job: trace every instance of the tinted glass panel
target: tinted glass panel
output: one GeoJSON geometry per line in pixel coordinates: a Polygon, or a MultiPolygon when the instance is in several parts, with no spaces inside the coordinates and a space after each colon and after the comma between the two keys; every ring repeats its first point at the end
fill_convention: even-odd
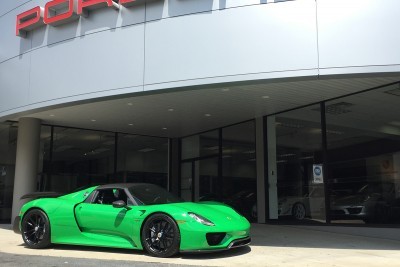
{"type": "Polygon", "coordinates": [[[223,151],[222,160],[223,192],[222,191],[224,201],[232,206],[239,212],[251,221],[257,221],[257,206],[256,208],[257,198],[256,169],[255,125],[254,121],[250,121],[222,129],[222,153],[223,151]]]}
{"type": "Polygon", "coordinates": [[[212,131],[188,137],[182,139],[182,159],[196,158],[205,156],[214,155],[218,155],[219,143],[219,134],[217,130],[212,131]]]}
{"type": "Polygon", "coordinates": [[[122,134],[118,134],[117,173],[113,182],[142,182],[156,184],[167,189],[168,181],[168,139],[166,138],[149,137],[143,136],[122,134]]]}
{"type": "Polygon", "coordinates": [[[17,137],[17,124],[0,124],[0,223],[10,223],[11,219],[11,213],[13,197],[14,176],[15,172],[16,143],[17,137]]]}
{"type": "Polygon", "coordinates": [[[330,191],[330,214],[333,223],[400,223],[400,117],[400,89],[399,84],[339,99],[326,103],[327,133],[328,148],[330,163],[329,167],[330,175],[329,185],[330,191]]]}
{"type": "Polygon", "coordinates": [[[58,127],[54,127],[52,159],[52,168],[46,183],[45,189],[50,191],[65,192],[70,192],[82,186],[104,184],[109,182],[110,178],[114,173],[114,149],[115,137],[114,133],[75,129],[58,127]]]}
{"type": "Polygon", "coordinates": [[[322,142],[320,110],[319,105],[317,105],[277,115],[275,119],[276,131],[276,151],[278,202],[278,209],[279,219],[284,220],[292,220],[305,221],[310,220],[325,221],[325,200],[323,180],[322,151],[322,142]]]}

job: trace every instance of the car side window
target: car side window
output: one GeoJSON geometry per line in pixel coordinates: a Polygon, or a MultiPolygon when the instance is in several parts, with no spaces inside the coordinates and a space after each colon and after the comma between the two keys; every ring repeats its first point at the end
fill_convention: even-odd
{"type": "Polygon", "coordinates": [[[97,196],[95,198],[92,203],[99,204],[111,205],[115,201],[123,200],[124,202],[129,204],[128,202],[128,198],[124,190],[122,189],[116,188],[112,189],[106,189],[98,190],[97,196]]]}

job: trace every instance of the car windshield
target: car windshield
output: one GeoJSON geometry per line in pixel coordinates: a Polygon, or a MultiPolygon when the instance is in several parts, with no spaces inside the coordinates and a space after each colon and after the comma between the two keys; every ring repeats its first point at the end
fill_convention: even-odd
{"type": "Polygon", "coordinates": [[[164,189],[158,186],[151,184],[140,184],[132,186],[128,189],[132,195],[139,204],[148,205],[161,204],[174,203],[183,202],[184,200],[170,193],[164,189]]]}
{"type": "Polygon", "coordinates": [[[382,193],[388,193],[392,191],[393,189],[393,184],[377,183],[372,183],[374,184],[369,184],[365,185],[359,189],[358,194],[365,194],[382,193]]]}

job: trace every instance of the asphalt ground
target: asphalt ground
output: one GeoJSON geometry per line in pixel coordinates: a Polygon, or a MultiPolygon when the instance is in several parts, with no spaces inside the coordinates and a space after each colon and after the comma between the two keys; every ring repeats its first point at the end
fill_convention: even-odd
{"type": "Polygon", "coordinates": [[[15,234],[7,225],[0,226],[0,266],[147,266],[257,266],[264,266],[327,267],[357,266],[364,267],[376,266],[395,267],[400,266],[400,241],[387,239],[366,237],[349,234],[344,234],[315,230],[311,227],[301,228],[293,226],[263,225],[253,224],[252,229],[252,242],[251,246],[210,254],[183,254],[170,258],[159,258],[151,257],[142,251],[79,246],[55,245],[47,249],[36,250],[27,248],[24,244],[20,235],[15,234]]]}
{"type": "Polygon", "coordinates": [[[60,257],[36,256],[4,253],[0,253],[0,260],[1,258],[0,266],[4,267],[29,266],[57,267],[70,267],[74,266],[91,267],[133,267],[131,266],[140,267],[184,267],[189,265],[166,264],[160,263],[141,262],[123,261],[110,260],[96,259],[84,259],[80,258],[60,257]]]}

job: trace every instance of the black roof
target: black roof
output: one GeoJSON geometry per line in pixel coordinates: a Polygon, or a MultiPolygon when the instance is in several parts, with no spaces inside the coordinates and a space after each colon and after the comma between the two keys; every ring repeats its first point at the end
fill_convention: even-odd
{"type": "Polygon", "coordinates": [[[152,185],[154,184],[144,183],[115,183],[113,184],[107,184],[98,186],[96,189],[106,189],[117,188],[121,188],[128,189],[128,188],[140,185],[152,185]]]}

